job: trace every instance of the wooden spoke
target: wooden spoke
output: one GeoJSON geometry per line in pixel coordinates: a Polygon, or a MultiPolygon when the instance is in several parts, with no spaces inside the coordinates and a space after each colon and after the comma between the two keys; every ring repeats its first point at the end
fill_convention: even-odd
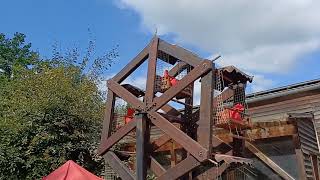
{"type": "Polygon", "coordinates": [[[170,44],[162,40],[159,40],[159,47],[158,49],[184,62],[194,67],[200,64],[200,63],[204,60],[193,53],[179,46],[170,44]]]}
{"type": "Polygon", "coordinates": [[[158,177],[159,177],[165,173],[166,172],[165,168],[163,168],[161,164],[156,161],[156,159],[154,159],[151,155],[150,160],[150,168],[153,173],[158,177]]]}
{"type": "Polygon", "coordinates": [[[189,172],[200,165],[200,163],[197,159],[192,156],[188,156],[187,158],[183,160],[174,167],[170,169],[167,170],[162,176],[158,177],[158,180],[176,179],[180,177],[189,172]]]}
{"type": "Polygon", "coordinates": [[[182,146],[195,157],[200,161],[204,161],[208,159],[208,151],[204,148],[197,142],[191,138],[179,129],[172,124],[166,119],[160,115],[156,112],[150,112],[151,118],[152,123],[162,130],[162,131],[168,135],[179,144],[182,146]]]}
{"type": "Polygon", "coordinates": [[[165,144],[169,141],[171,140],[170,136],[169,136],[166,134],[162,135],[161,137],[157,139],[152,142],[153,147],[153,151],[157,150],[159,148],[165,144]]]}
{"type": "Polygon", "coordinates": [[[143,109],[144,105],[142,102],[126,89],[114,81],[113,80],[109,80],[108,83],[108,87],[116,94],[125,101],[130,104],[135,108],[141,110],[143,109]]]}
{"type": "Polygon", "coordinates": [[[169,75],[174,77],[176,76],[182,71],[188,67],[188,64],[184,62],[178,62],[178,64],[176,64],[171,70],[170,68],[169,75]]]}
{"type": "Polygon", "coordinates": [[[105,141],[111,134],[112,127],[113,115],[115,100],[115,95],[109,88],[107,96],[106,107],[104,117],[102,133],[101,138],[101,142],[105,141]]]}
{"type": "Polygon", "coordinates": [[[125,136],[132,130],[136,127],[136,120],[134,117],[134,119],[129,122],[129,123],[122,127],[118,130],[112,135],[108,138],[102,141],[100,146],[98,150],[98,154],[101,155],[102,155],[107,151],[116,143],[125,136]]]}
{"type": "Polygon", "coordinates": [[[148,70],[147,76],[147,80],[145,98],[145,103],[147,104],[152,102],[154,97],[155,84],[156,72],[157,59],[158,49],[158,44],[159,40],[158,37],[155,36],[152,41],[151,46],[149,50],[148,70]]]}
{"type": "Polygon", "coordinates": [[[148,57],[149,50],[150,44],[149,44],[128,64],[116,75],[112,78],[115,82],[120,83],[125,79],[141,65],[148,57]]]}
{"type": "Polygon", "coordinates": [[[130,171],[122,162],[113,152],[109,151],[104,156],[104,157],[106,160],[106,161],[115,172],[120,176],[122,180],[135,180],[135,178],[130,171]]]}
{"type": "Polygon", "coordinates": [[[177,85],[173,86],[163,93],[160,97],[156,97],[154,100],[154,105],[153,110],[156,111],[166,104],[181,91],[184,89],[193,82],[207,72],[212,69],[212,62],[210,61],[204,61],[204,62],[200,64],[196,67],[189,73],[183,78],[181,79],[177,85]]]}

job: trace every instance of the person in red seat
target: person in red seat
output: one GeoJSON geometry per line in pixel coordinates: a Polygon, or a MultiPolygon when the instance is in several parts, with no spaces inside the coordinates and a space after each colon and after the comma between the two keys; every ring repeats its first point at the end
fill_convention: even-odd
{"type": "Polygon", "coordinates": [[[168,78],[170,82],[170,86],[173,86],[177,84],[178,82],[178,80],[174,77],[169,75],[169,74],[168,70],[165,70],[164,72],[164,76],[162,77],[167,78],[168,78]]]}
{"type": "Polygon", "coordinates": [[[127,115],[125,117],[125,124],[129,123],[133,118],[135,111],[133,108],[128,108],[127,111],[127,115]]]}
{"type": "Polygon", "coordinates": [[[241,114],[241,112],[242,114],[244,110],[244,106],[242,104],[238,103],[229,111],[230,113],[230,118],[234,120],[241,121],[243,120],[241,114]]]}

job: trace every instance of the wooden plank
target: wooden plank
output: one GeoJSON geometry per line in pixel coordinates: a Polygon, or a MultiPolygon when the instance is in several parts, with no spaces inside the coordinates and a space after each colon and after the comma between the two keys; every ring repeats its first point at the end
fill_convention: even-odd
{"type": "Polygon", "coordinates": [[[122,180],[134,180],[135,178],[130,171],[122,162],[113,152],[109,151],[104,156],[104,157],[106,160],[106,161],[115,172],[120,176],[122,180]]]}
{"type": "Polygon", "coordinates": [[[136,57],[132,60],[116,75],[112,78],[115,82],[120,83],[125,79],[133,72],[148,58],[149,48],[152,42],[146,46],[136,57]]]}
{"type": "Polygon", "coordinates": [[[107,83],[109,88],[118,96],[131,105],[136,109],[142,110],[144,108],[144,104],[137,98],[131,93],[126,89],[114,81],[109,79],[107,83]]]}
{"type": "Polygon", "coordinates": [[[188,156],[187,158],[183,160],[174,167],[167,170],[164,174],[157,178],[157,180],[164,180],[173,179],[177,179],[187,173],[191,171],[195,168],[199,166],[200,164],[200,163],[196,158],[192,156],[188,156]]]}
{"type": "MultiPolygon", "coordinates": [[[[247,130],[245,136],[245,137],[250,139],[255,140],[271,138],[288,136],[292,136],[292,135],[297,133],[296,127],[292,124],[288,124],[286,125],[277,126],[269,127],[264,127],[264,126],[253,128],[255,129],[247,130]]],[[[230,136],[230,132],[228,131],[222,131],[224,132],[215,133],[215,135],[223,141],[227,143],[228,143],[232,142],[232,136],[230,136]]]]}
{"type": "Polygon", "coordinates": [[[150,170],[158,177],[159,177],[165,173],[166,172],[165,168],[163,168],[161,164],[156,161],[158,160],[154,159],[151,155],[150,158],[150,170]]]}
{"type": "Polygon", "coordinates": [[[160,39],[159,42],[159,47],[158,49],[176,58],[194,67],[201,63],[203,59],[199,57],[193,53],[179,46],[170,44],[160,39]]]}
{"type": "Polygon", "coordinates": [[[210,61],[204,61],[204,62],[195,67],[194,69],[183,78],[181,79],[177,85],[173,86],[163,93],[160,97],[156,97],[154,100],[154,105],[153,110],[156,111],[166,104],[174,97],[180,92],[197,79],[207,72],[212,69],[212,62],[210,61]]]}
{"type": "Polygon", "coordinates": [[[154,125],[155,125],[168,135],[179,144],[184,147],[184,148],[201,162],[207,160],[209,155],[208,151],[204,148],[197,142],[191,138],[179,129],[169,122],[164,118],[156,112],[149,112],[150,117],[149,118],[154,125]]]}
{"type": "Polygon", "coordinates": [[[156,74],[156,70],[158,51],[158,46],[159,38],[155,36],[152,40],[151,46],[149,50],[148,68],[147,77],[146,91],[144,99],[146,104],[146,106],[152,102],[154,97],[155,84],[156,74]]]}
{"type": "Polygon", "coordinates": [[[245,146],[256,156],[269,167],[278,174],[278,175],[287,180],[294,180],[294,178],[285,171],[273,161],[263,153],[256,147],[252,144],[248,142],[245,142],[245,146]]]}
{"type": "Polygon", "coordinates": [[[212,70],[208,72],[205,76],[201,78],[201,93],[200,106],[200,110],[199,119],[197,123],[198,126],[197,131],[197,139],[198,143],[208,150],[209,154],[211,154],[212,142],[212,137],[213,115],[213,102],[212,102],[214,95],[214,64],[212,63],[211,62],[212,70]]]}
{"type": "Polygon", "coordinates": [[[98,150],[98,154],[101,155],[102,155],[108,151],[111,147],[125,136],[132,130],[136,127],[136,120],[134,117],[134,119],[129,122],[129,123],[122,127],[118,130],[112,135],[108,138],[107,138],[102,141],[100,146],[98,150]]]}

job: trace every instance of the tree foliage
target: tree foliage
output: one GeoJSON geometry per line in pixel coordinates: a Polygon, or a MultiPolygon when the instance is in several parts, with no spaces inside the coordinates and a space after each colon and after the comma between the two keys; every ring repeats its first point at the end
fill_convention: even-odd
{"type": "MultiPolygon", "coordinates": [[[[28,61],[29,56],[24,56],[25,60],[14,59],[14,57],[21,58],[12,54],[10,62],[15,62],[21,67],[14,76],[4,73],[7,80],[1,82],[0,97],[0,179],[38,179],[48,174],[68,160],[72,159],[90,171],[99,175],[103,170],[104,165],[102,159],[96,155],[97,146],[100,139],[102,113],[103,107],[103,98],[97,86],[98,81],[96,78],[100,72],[98,71],[94,72],[87,68],[89,61],[92,67],[99,66],[98,58],[105,63],[102,59],[107,57],[107,68],[117,55],[116,50],[115,48],[102,57],[92,59],[88,54],[80,59],[78,54],[73,51],[69,54],[56,53],[52,59],[46,60],[34,59],[28,61]],[[28,67],[31,63],[33,67],[28,67]]],[[[7,51],[20,53],[22,51],[27,52],[32,55],[32,58],[40,56],[30,50],[30,46],[15,46],[11,48],[20,47],[15,50],[8,48],[4,48],[0,49],[0,57],[6,57],[7,51]]],[[[15,41],[16,36],[23,37],[19,42],[24,42],[24,36],[18,34],[10,40],[6,39],[8,45],[13,43],[10,41],[15,41]]],[[[101,68],[106,65],[100,64],[101,68]]],[[[4,65],[0,64],[2,68],[4,65]]]]}

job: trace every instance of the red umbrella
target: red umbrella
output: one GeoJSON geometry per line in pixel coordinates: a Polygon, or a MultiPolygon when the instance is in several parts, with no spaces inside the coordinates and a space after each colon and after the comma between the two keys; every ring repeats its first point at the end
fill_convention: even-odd
{"type": "Polygon", "coordinates": [[[70,160],[64,164],[54,171],[47,176],[42,178],[42,180],[104,180],[101,178],[96,176],[77,164],[74,161],[70,160]]]}

